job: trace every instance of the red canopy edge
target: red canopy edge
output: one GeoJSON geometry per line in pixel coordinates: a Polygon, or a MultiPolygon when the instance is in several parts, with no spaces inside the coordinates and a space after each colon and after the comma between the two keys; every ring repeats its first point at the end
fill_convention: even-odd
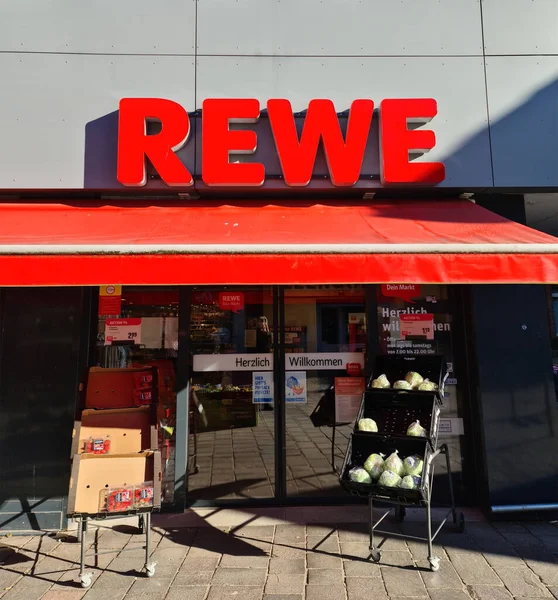
{"type": "Polygon", "coordinates": [[[262,285],[401,283],[435,283],[472,284],[495,283],[558,283],[558,255],[509,254],[385,255],[270,255],[144,255],[52,255],[0,256],[0,274],[2,286],[82,286],[116,283],[126,285],[262,285]]]}
{"type": "Polygon", "coordinates": [[[558,283],[558,239],[495,215],[467,200],[449,200],[419,200],[348,204],[342,201],[314,203],[296,201],[277,203],[256,202],[149,205],[146,201],[116,205],[88,204],[0,204],[0,286],[52,286],[118,284],[171,285],[224,285],[358,283],[558,283]]]}

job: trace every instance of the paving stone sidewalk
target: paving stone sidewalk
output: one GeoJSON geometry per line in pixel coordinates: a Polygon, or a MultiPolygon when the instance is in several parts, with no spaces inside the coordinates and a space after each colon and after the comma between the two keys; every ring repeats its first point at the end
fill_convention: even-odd
{"type": "MultiPolygon", "coordinates": [[[[465,600],[558,599],[558,527],[552,523],[495,523],[476,522],[468,524],[465,534],[455,533],[451,527],[444,529],[437,540],[435,552],[442,560],[437,573],[429,571],[425,543],[387,537],[382,544],[381,563],[375,564],[369,558],[366,524],[308,525],[293,524],[220,528],[210,527],[166,529],[153,528],[153,560],[158,561],[154,578],[142,576],[144,538],[127,524],[110,528],[102,525],[88,534],[92,547],[115,552],[87,560],[89,568],[95,575],[90,590],[81,590],[78,579],[79,546],[73,538],[59,539],[51,537],[0,537],[0,598],[28,600],[120,600],[124,598],[148,600],[381,600],[404,598],[439,600],[465,600]]],[[[388,524],[394,530],[423,536],[423,525],[417,522],[407,522],[402,525],[388,524]]]]}

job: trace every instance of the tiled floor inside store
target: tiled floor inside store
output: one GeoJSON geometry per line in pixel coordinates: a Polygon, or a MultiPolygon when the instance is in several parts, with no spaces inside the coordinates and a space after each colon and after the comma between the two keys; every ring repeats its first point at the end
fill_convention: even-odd
{"type": "MultiPolygon", "coordinates": [[[[233,429],[204,433],[202,427],[197,435],[197,453],[195,460],[198,471],[190,474],[188,484],[190,498],[211,499],[268,498],[274,496],[274,410],[259,410],[257,427],[233,429]]],[[[345,495],[339,484],[338,477],[332,466],[332,444],[334,452],[334,464],[341,469],[351,431],[351,425],[336,426],[334,445],[332,441],[334,430],[330,427],[315,427],[309,417],[327,388],[317,382],[316,389],[309,392],[307,404],[287,405],[286,418],[287,493],[292,496],[302,497],[327,496],[332,497],[345,495]]],[[[461,471],[461,455],[459,447],[459,438],[450,437],[443,440],[449,446],[453,473],[461,471]]],[[[192,455],[195,447],[194,437],[190,435],[190,448],[192,455]]],[[[445,472],[444,466],[440,463],[440,472],[445,472]]]]}

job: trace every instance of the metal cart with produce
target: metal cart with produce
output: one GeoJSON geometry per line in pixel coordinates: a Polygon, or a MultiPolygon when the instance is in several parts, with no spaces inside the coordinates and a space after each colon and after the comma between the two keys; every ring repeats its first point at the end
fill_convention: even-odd
{"type": "Polygon", "coordinates": [[[72,469],[69,487],[67,516],[77,521],[80,550],[80,566],[79,579],[83,588],[90,588],[94,574],[85,570],[85,557],[116,552],[111,550],[86,554],[88,525],[93,520],[106,520],[134,515],[138,517],[139,531],[145,535],[145,556],[143,571],[148,578],[155,574],[155,563],[150,560],[151,512],[161,507],[162,485],[162,460],[158,445],[157,405],[158,393],[158,380],[156,367],[124,369],[90,369],[84,391],[85,407],[74,423],[72,446],[72,469]]]}
{"type": "Polygon", "coordinates": [[[375,533],[428,542],[428,563],[433,572],[439,569],[440,558],[433,555],[433,541],[451,517],[458,531],[463,533],[465,525],[463,514],[456,511],[448,447],[444,444],[438,446],[439,422],[447,370],[443,357],[402,357],[382,356],[377,358],[374,373],[364,394],[354,429],[349,442],[340,476],[340,484],[351,494],[367,498],[369,505],[369,529],[371,558],[376,562],[381,561],[381,549],[375,545],[375,533]],[[394,505],[397,521],[403,522],[407,507],[426,508],[426,538],[379,530],[378,526],[391,513],[390,508],[374,521],[374,503],[394,505]],[[444,456],[447,470],[450,504],[448,511],[434,532],[431,515],[431,502],[436,462],[444,456]],[[384,375],[389,382],[404,381],[407,374],[413,379],[413,373],[422,375],[413,381],[424,380],[425,385],[407,389],[395,389],[391,387],[375,387],[379,375],[384,375]],[[393,472],[384,466],[388,461],[400,471],[393,472]],[[410,464],[413,469],[403,480],[402,475],[410,464]],[[410,425],[414,425],[415,436],[406,434],[410,425]],[[399,456],[407,457],[399,470],[399,456]],[[377,455],[387,457],[385,463],[377,455]],[[372,430],[361,430],[368,425],[372,430]]]}
{"type": "Polygon", "coordinates": [[[115,552],[115,550],[86,553],[88,525],[90,521],[107,520],[137,515],[139,529],[145,536],[145,558],[142,570],[148,578],[155,574],[155,563],[150,561],[151,523],[151,513],[160,507],[161,487],[161,456],[159,451],[146,451],[134,455],[100,456],[84,454],[74,457],[68,502],[68,516],[78,522],[78,539],[80,543],[80,567],[79,578],[83,589],[92,585],[93,574],[85,569],[85,556],[98,556],[115,552]],[[140,484],[128,485],[130,481],[144,481],[140,484]]]}

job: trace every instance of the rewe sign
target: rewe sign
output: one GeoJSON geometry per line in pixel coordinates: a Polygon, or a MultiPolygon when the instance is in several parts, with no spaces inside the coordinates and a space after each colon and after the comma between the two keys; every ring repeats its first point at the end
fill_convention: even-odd
{"type": "MultiPolygon", "coordinates": [[[[363,165],[365,150],[374,114],[374,102],[370,99],[358,99],[352,102],[348,115],[346,131],[343,135],[333,101],[326,99],[310,100],[300,137],[297,131],[291,103],[285,99],[269,99],[266,104],[271,129],[284,180],[288,186],[303,187],[310,183],[320,141],[323,147],[332,184],[336,186],[353,186],[358,181],[363,165]]],[[[169,186],[189,187],[194,183],[192,175],[176,154],[187,142],[191,131],[189,115],[181,105],[170,100],[153,98],[125,98],[120,101],[119,118],[117,178],[120,183],[127,186],[138,187],[146,184],[146,158],[150,161],[162,180],[169,186]],[[146,129],[147,121],[159,121],[162,125],[159,133],[148,135],[146,129]]],[[[401,184],[436,184],[444,181],[445,169],[441,162],[412,161],[410,155],[424,154],[436,145],[434,131],[422,127],[437,115],[437,102],[430,98],[416,99],[384,99],[379,106],[379,140],[382,183],[386,185],[401,184]]],[[[206,99],[202,106],[202,179],[207,186],[262,186],[266,177],[264,164],[256,162],[231,163],[230,155],[255,153],[258,141],[256,132],[248,129],[230,129],[230,123],[254,123],[260,118],[261,105],[257,99],[206,99]]]]}

